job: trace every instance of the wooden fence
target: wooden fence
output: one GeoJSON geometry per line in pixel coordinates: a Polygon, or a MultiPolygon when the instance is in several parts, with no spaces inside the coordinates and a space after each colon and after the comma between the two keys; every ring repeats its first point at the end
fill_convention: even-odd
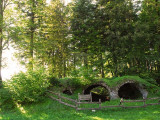
{"type": "Polygon", "coordinates": [[[48,94],[48,98],[49,97],[54,100],[58,101],[60,103],[65,105],[76,109],[77,110],[99,110],[103,108],[113,108],[117,107],[126,108],[139,108],[148,106],[153,105],[160,105],[160,97],[154,98],[149,98],[141,100],[123,100],[119,101],[122,103],[120,105],[116,105],[102,106],[101,101],[100,99],[99,102],[92,102],[92,98],[91,100],[88,99],[90,98],[89,94],[88,96],[84,95],[84,96],[79,94],[78,97],[79,98],[75,100],[73,99],[62,96],[61,95],[60,93],[55,93],[51,91],[48,91],[48,93],[52,94],[52,96],[48,94]],[[81,108],[80,105],[83,104],[97,104],[100,106],[96,108],[81,108]],[[130,103],[133,102],[140,102],[144,103],[140,106],[125,106],[125,103],[130,103]],[[158,100],[158,102],[156,103],[148,103],[147,105],[147,101],[150,100],[158,100]],[[89,101],[80,101],[82,100],[89,100],[89,101]],[[64,102],[67,101],[68,101],[72,103],[64,102]]]}
{"type": "Polygon", "coordinates": [[[155,97],[157,98],[148,98],[141,100],[126,100],[122,101],[122,105],[120,105],[124,108],[139,108],[148,106],[153,105],[160,105],[160,97],[155,97]],[[141,102],[144,104],[140,106],[125,106],[125,103],[129,103],[133,102],[131,103],[136,102],[141,102]],[[146,102],[150,100],[158,100],[158,102],[156,103],[150,103],[146,104],[148,103],[146,102]]]}

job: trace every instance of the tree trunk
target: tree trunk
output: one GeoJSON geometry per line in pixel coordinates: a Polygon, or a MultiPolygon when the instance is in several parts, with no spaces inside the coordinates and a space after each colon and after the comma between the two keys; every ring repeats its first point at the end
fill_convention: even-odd
{"type": "Polygon", "coordinates": [[[66,61],[64,57],[63,59],[63,70],[64,68],[63,73],[63,77],[66,77],[66,61]]]}
{"type": "Polygon", "coordinates": [[[86,49],[84,53],[83,60],[84,65],[88,70],[88,60],[87,51],[86,49]]]}
{"type": "Polygon", "coordinates": [[[100,53],[100,60],[101,64],[100,62],[101,66],[101,77],[104,78],[104,71],[103,58],[102,53],[100,53]]]}
{"type": "Polygon", "coordinates": [[[2,65],[2,54],[3,46],[2,48],[3,44],[2,46],[3,40],[3,0],[0,0],[0,88],[2,88],[2,77],[1,73],[2,65]]]}
{"type": "Polygon", "coordinates": [[[35,8],[35,0],[32,0],[32,5],[31,12],[32,10],[31,15],[31,29],[30,27],[31,31],[30,46],[30,52],[29,65],[29,69],[33,70],[33,51],[34,43],[34,39],[35,25],[34,27],[35,22],[34,24],[35,14],[34,10],[35,8]]]}

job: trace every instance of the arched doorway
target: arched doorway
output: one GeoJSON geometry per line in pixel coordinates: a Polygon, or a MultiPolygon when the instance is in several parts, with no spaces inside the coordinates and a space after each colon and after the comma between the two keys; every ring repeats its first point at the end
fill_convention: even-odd
{"type": "Polygon", "coordinates": [[[128,83],[124,84],[120,87],[118,91],[118,95],[120,98],[129,99],[135,99],[142,98],[142,94],[139,88],[138,89],[138,85],[135,83],[128,83]]]}
{"type": "Polygon", "coordinates": [[[103,84],[95,84],[91,85],[84,90],[83,93],[86,94],[90,94],[91,92],[92,96],[92,101],[96,102],[99,101],[100,98],[102,102],[109,101],[110,99],[110,90],[107,85],[106,86],[103,82],[103,84]]]}

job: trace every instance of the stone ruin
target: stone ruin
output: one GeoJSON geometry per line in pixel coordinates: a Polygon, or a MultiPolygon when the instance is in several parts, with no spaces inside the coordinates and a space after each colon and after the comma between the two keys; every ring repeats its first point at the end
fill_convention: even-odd
{"type": "Polygon", "coordinates": [[[144,85],[133,80],[127,80],[123,82],[112,88],[109,87],[106,83],[102,81],[88,86],[83,90],[83,94],[89,94],[91,91],[92,95],[92,100],[95,101],[99,101],[100,98],[103,101],[101,102],[109,101],[111,99],[115,99],[119,98],[130,99],[147,98],[148,93],[146,89],[144,89],[144,85]],[[99,87],[101,87],[105,89],[108,93],[109,94],[103,95],[95,93],[97,92],[92,92],[92,88],[93,89],[99,87]]]}

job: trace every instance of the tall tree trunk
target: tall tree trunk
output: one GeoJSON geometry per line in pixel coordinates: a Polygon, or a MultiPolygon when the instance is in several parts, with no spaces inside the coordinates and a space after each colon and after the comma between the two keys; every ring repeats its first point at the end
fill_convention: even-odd
{"type": "Polygon", "coordinates": [[[101,77],[104,78],[104,71],[103,58],[102,53],[100,53],[100,60],[101,64],[100,62],[101,66],[100,64],[101,68],[101,77]]]}
{"type": "Polygon", "coordinates": [[[84,65],[88,70],[88,61],[87,50],[84,51],[83,60],[84,65]]]}
{"type": "Polygon", "coordinates": [[[66,77],[66,61],[64,57],[63,60],[63,77],[66,77]]]}
{"type": "MultiPolygon", "coordinates": [[[[73,57],[73,67],[74,65],[73,69],[76,70],[76,56],[74,52],[73,57]]],[[[75,51],[75,50],[74,49],[74,51],[75,51]]]]}
{"type": "MultiPolygon", "coordinates": [[[[73,69],[75,72],[76,68],[76,55],[77,54],[73,53],[73,69]]],[[[73,49],[74,53],[76,49],[74,46],[73,49]]],[[[72,44],[75,45],[75,43],[72,44]]]]}
{"type": "Polygon", "coordinates": [[[117,58],[115,54],[114,52],[112,57],[113,57],[114,70],[114,76],[117,77],[117,67],[118,69],[117,64],[117,58]]]}
{"type": "Polygon", "coordinates": [[[3,0],[0,0],[0,89],[2,86],[2,77],[1,73],[2,65],[2,56],[3,44],[2,46],[3,38],[3,0]]]}
{"type": "Polygon", "coordinates": [[[34,41],[34,37],[35,27],[34,23],[35,25],[34,21],[35,17],[35,0],[32,0],[32,6],[31,11],[32,9],[31,14],[31,29],[30,27],[31,31],[30,46],[30,52],[29,65],[29,69],[33,70],[33,53],[34,41]]]}

